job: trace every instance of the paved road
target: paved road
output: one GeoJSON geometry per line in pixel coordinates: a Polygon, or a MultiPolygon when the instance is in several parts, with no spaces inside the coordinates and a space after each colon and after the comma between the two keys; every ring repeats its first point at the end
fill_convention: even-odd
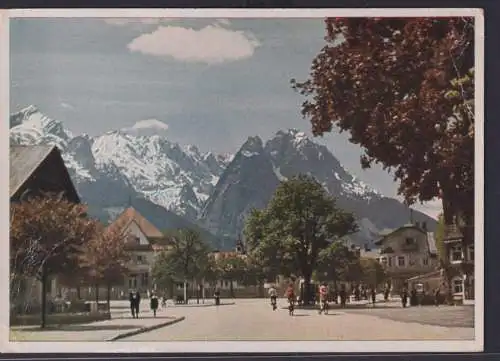
{"type": "MultiPolygon", "coordinates": [[[[446,327],[389,319],[388,314],[397,313],[402,317],[403,313],[395,308],[383,310],[376,309],[364,309],[332,310],[329,315],[318,315],[317,310],[296,310],[295,317],[290,317],[286,310],[272,311],[267,301],[260,299],[247,300],[237,299],[236,304],[217,307],[170,307],[165,310],[166,314],[173,313],[177,316],[186,316],[185,320],[177,324],[128,338],[122,341],[249,341],[318,340],[454,340],[458,339],[469,340],[474,339],[474,329],[469,327],[446,327]]],[[[427,318],[438,315],[444,308],[426,307],[421,309],[427,318]]],[[[411,315],[415,315],[416,309],[409,311],[411,315]]],[[[446,310],[449,319],[452,310],[446,310]]],[[[413,317],[407,317],[406,321],[413,321],[413,317]]],[[[285,301],[281,299],[279,303],[284,306],[285,301]]]]}

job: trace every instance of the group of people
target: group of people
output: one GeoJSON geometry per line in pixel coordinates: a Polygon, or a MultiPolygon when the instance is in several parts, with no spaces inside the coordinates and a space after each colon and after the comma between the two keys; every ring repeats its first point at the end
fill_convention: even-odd
{"type": "MultiPolygon", "coordinates": [[[[131,311],[132,318],[139,318],[140,305],[141,299],[141,295],[139,291],[131,291],[129,294],[130,309],[131,311]]],[[[159,306],[159,302],[158,297],[153,293],[149,293],[148,291],[148,293],[150,300],[150,307],[153,313],[154,317],[156,317],[158,308],[159,306]]]]}
{"type": "MultiPolygon", "coordinates": [[[[328,302],[330,293],[328,287],[326,283],[322,283],[319,287],[317,293],[319,297],[319,314],[328,313],[328,302]]],[[[297,298],[295,294],[295,290],[294,286],[291,282],[287,288],[284,295],[288,301],[289,307],[288,305],[289,314],[293,315],[295,304],[297,298]]],[[[339,297],[340,299],[341,308],[345,308],[348,297],[348,294],[346,290],[344,284],[339,291],[335,293],[334,297],[336,304],[339,297]]],[[[278,293],[276,288],[274,285],[270,287],[268,292],[273,310],[276,310],[277,297],[278,293]]],[[[376,290],[373,286],[370,291],[371,302],[374,306],[376,302],[376,290]]],[[[388,298],[388,293],[384,293],[384,298],[388,298]]]]}

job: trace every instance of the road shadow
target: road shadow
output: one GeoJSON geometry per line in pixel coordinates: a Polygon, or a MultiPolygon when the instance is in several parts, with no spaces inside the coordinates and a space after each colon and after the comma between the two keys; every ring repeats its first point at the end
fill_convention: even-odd
{"type": "Polygon", "coordinates": [[[311,315],[307,314],[295,314],[291,317],[308,317],[311,315]]]}
{"type": "Polygon", "coordinates": [[[175,319],[175,317],[169,316],[158,316],[154,317],[153,315],[150,315],[146,316],[139,316],[139,318],[134,318],[131,316],[120,316],[112,318],[113,319],[121,319],[119,320],[126,319],[124,320],[131,319],[139,320],[144,319],[160,319],[160,320],[164,319],[168,320],[169,319],[175,319]]]}
{"type": "Polygon", "coordinates": [[[57,326],[48,326],[45,328],[34,328],[15,330],[21,332],[35,332],[58,331],[68,331],[81,332],[94,331],[117,330],[127,330],[141,328],[137,325],[63,325],[57,326]]]}

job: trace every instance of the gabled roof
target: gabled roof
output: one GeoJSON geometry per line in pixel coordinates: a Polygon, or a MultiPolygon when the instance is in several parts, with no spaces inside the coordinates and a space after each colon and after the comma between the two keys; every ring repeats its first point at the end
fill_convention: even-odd
{"type": "Polygon", "coordinates": [[[33,174],[52,153],[57,153],[57,157],[60,161],[64,169],[66,180],[70,184],[72,196],[76,201],[80,201],[78,194],[72,182],[66,167],[59,151],[57,147],[52,145],[32,145],[28,146],[22,145],[10,145],[9,189],[10,193],[10,198],[14,196],[30,178],[33,174]]]}
{"type": "Polygon", "coordinates": [[[119,231],[124,232],[129,227],[132,222],[135,222],[140,229],[143,234],[148,238],[160,238],[164,237],[162,233],[151,223],[145,218],[136,210],[132,207],[129,207],[116,218],[107,228],[114,231],[116,227],[120,227],[122,229],[119,231]]]}
{"type": "Polygon", "coordinates": [[[381,238],[375,242],[375,245],[382,245],[385,239],[394,234],[403,230],[408,229],[414,229],[419,231],[423,233],[425,233],[425,231],[419,227],[413,224],[407,224],[398,228],[391,230],[386,229],[380,234],[381,238]]]}

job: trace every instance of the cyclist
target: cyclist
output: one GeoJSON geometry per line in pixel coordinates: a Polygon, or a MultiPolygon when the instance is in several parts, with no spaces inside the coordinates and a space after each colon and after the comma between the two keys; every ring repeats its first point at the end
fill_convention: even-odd
{"type": "Polygon", "coordinates": [[[289,311],[289,315],[291,315],[292,316],[294,311],[295,295],[293,284],[290,283],[285,293],[286,298],[287,297],[289,304],[289,308],[288,306],[289,311]]]}
{"type": "Polygon", "coordinates": [[[276,310],[277,306],[277,291],[274,285],[272,286],[271,286],[268,292],[269,296],[270,296],[271,304],[273,308],[273,310],[276,310]]]}
{"type": "Polygon", "coordinates": [[[327,300],[328,294],[328,289],[326,283],[324,283],[319,287],[320,307],[319,313],[320,315],[323,311],[326,315],[327,311],[328,304],[327,300]]]}

